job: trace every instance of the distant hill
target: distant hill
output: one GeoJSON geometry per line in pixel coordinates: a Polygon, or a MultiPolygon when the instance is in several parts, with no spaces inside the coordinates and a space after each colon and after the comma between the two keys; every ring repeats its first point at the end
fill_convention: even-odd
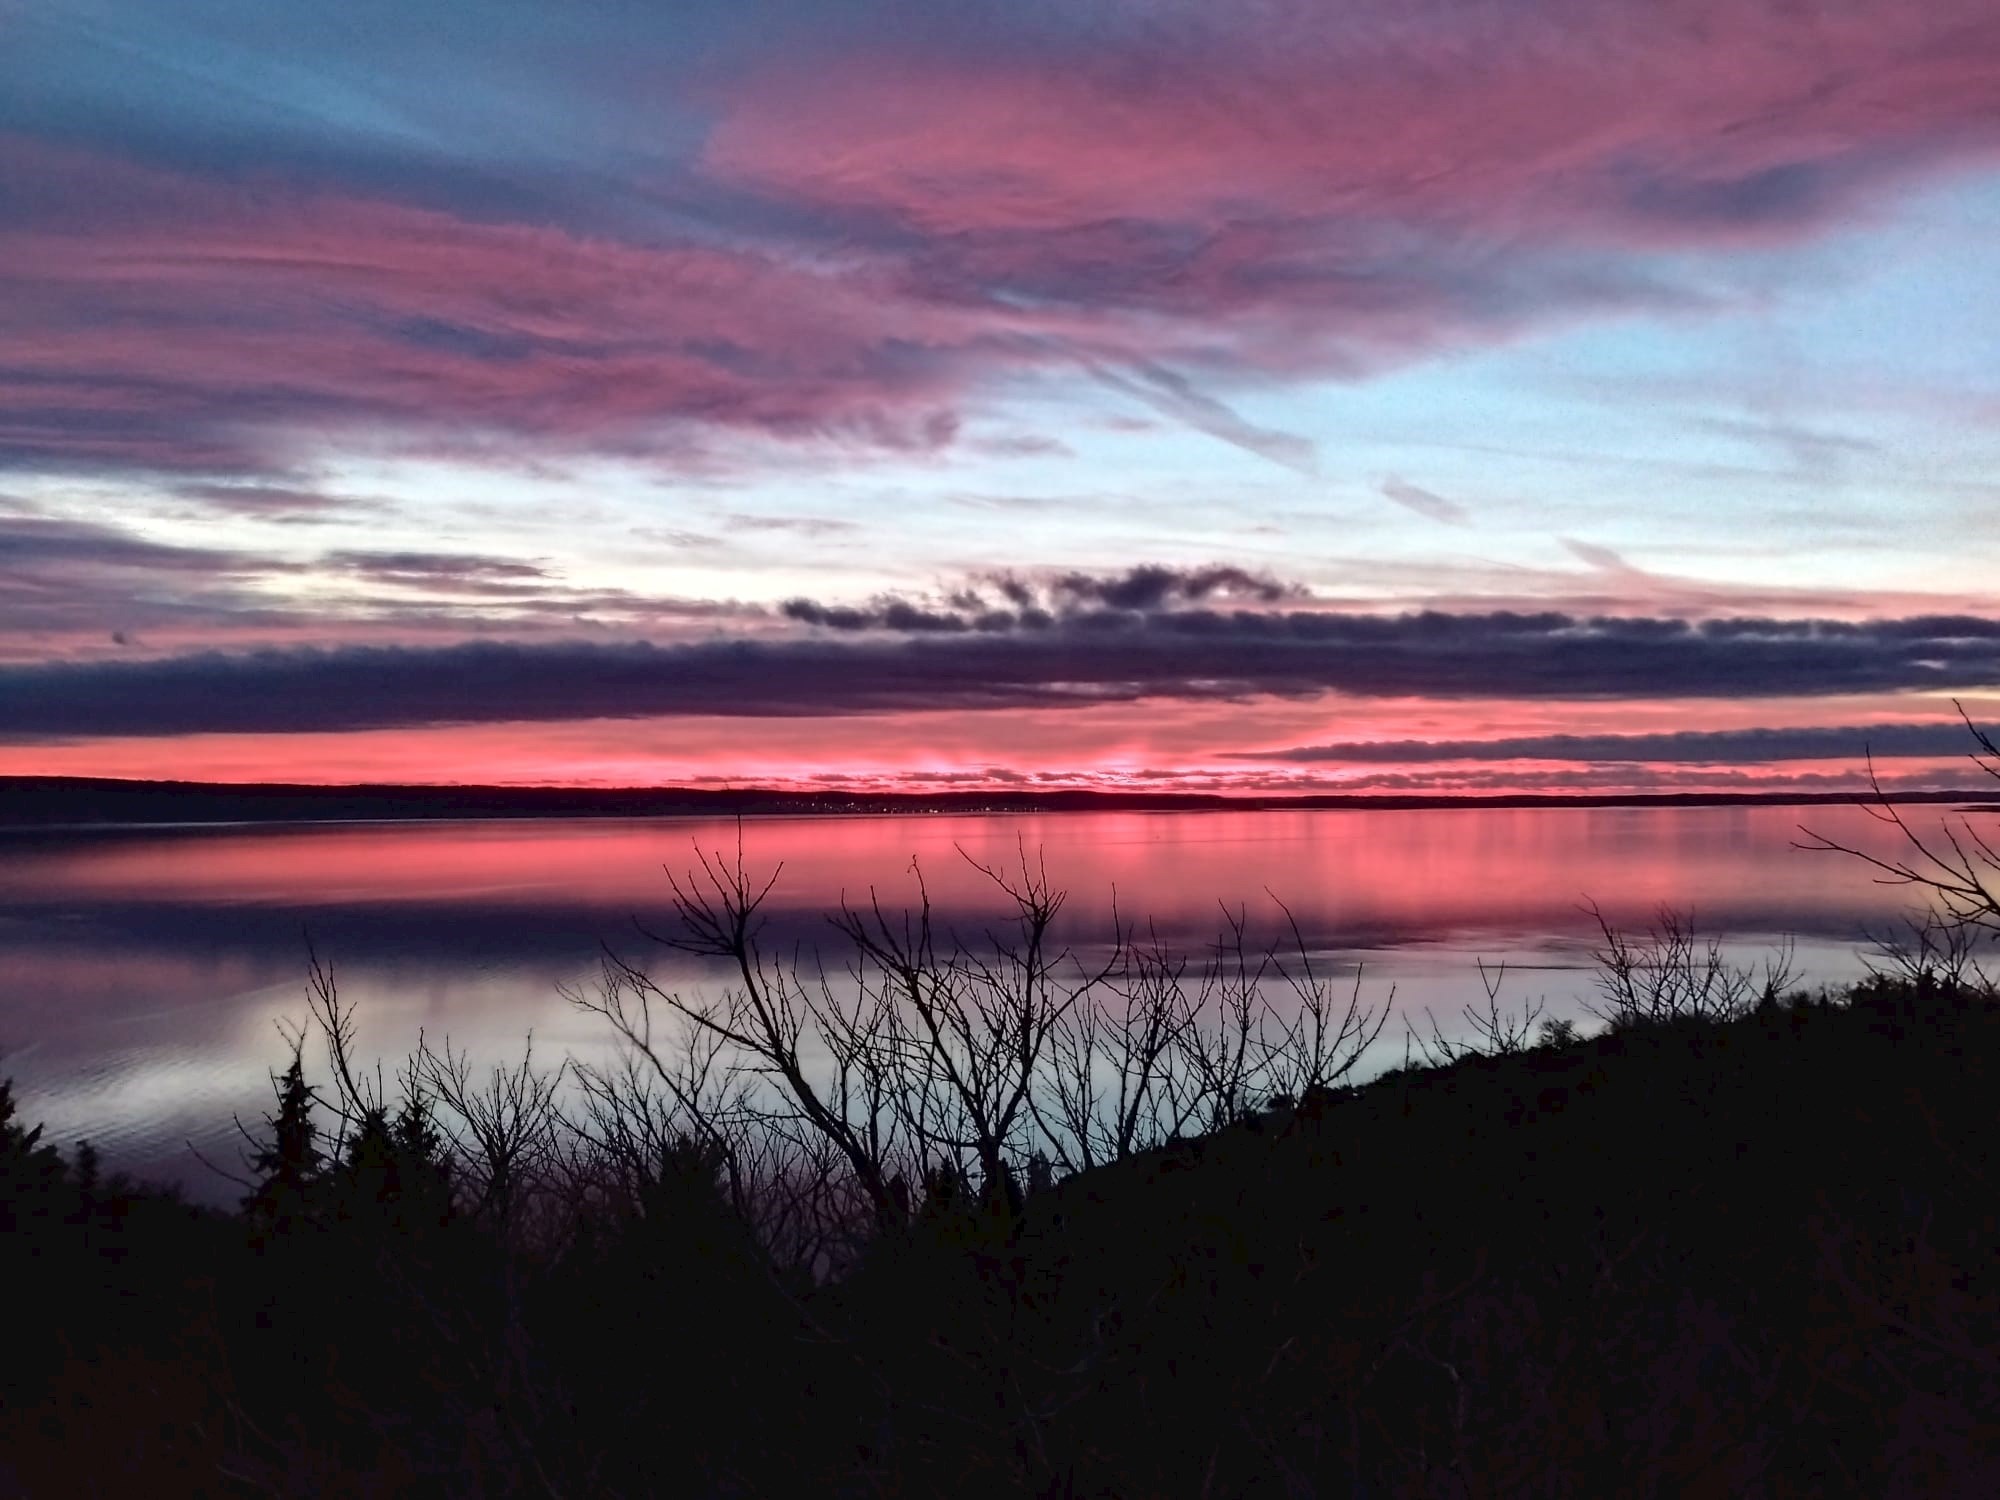
{"type": "MultiPolygon", "coordinates": [[[[1450,796],[1396,795],[1233,796],[1214,794],[1131,794],[1076,790],[915,793],[808,792],[754,787],[725,789],[673,787],[594,788],[407,785],[240,784],[57,777],[0,777],[0,827],[485,818],[1013,813],[1119,811],[1232,811],[1291,809],[1379,809],[1850,804],[1869,799],[1854,793],[1718,793],[1450,796]]],[[[1918,803],[1990,802],[1990,792],[1954,789],[1893,794],[1891,800],[1918,803]]]]}

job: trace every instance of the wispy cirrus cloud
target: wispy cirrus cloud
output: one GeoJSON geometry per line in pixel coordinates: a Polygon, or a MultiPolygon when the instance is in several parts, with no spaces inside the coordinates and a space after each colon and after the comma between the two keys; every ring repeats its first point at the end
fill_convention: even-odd
{"type": "Polygon", "coordinates": [[[1381,492],[1392,501],[1417,514],[1451,525],[1465,525],[1470,523],[1470,512],[1460,503],[1392,475],[1381,484],[1381,492]]]}
{"type": "Polygon", "coordinates": [[[851,519],[835,517],[764,515],[733,513],[723,518],[727,529],[740,532],[790,534],[813,540],[824,540],[853,533],[862,529],[859,523],[851,519]]]}
{"type": "Polygon", "coordinates": [[[291,485],[240,483],[195,483],[176,486],[171,492],[176,498],[192,501],[209,511],[251,519],[291,524],[324,523],[388,509],[384,501],[291,485]]]}
{"type": "Polygon", "coordinates": [[[1111,388],[1129,394],[1161,414],[1306,477],[1319,477],[1320,463],[1316,446],[1307,438],[1253,422],[1209,392],[1199,389],[1187,376],[1149,361],[1141,361],[1125,372],[1097,364],[1090,366],[1095,377],[1111,388]]]}
{"type": "Polygon", "coordinates": [[[339,550],[325,554],[321,561],[326,568],[390,587],[459,593],[493,593],[508,595],[536,592],[552,581],[550,572],[542,563],[478,554],[441,552],[339,550]]]}

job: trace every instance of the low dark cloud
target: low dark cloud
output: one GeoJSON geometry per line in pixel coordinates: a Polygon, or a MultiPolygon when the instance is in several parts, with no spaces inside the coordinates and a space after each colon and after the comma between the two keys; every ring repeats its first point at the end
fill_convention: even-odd
{"type": "Polygon", "coordinates": [[[1040,630],[908,626],[901,638],[721,640],[672,645],[484,642],[441,648],[362,647],[0,667],[0,736],[17,742],[69,737],[360,729],[454,723],[691,715],[782,717],[1059,707],[1146,699],[1231,700],[1260,696],[1593,699],[1736,699],[1913,690],[1971,690],[2000,684],[2000,620],[1956,616],[1867,622],[1738,619],[1708,624],[1656,618],[1580,618],[1558,613],[1360,615],[1195,608],[1152,614],[1095,609],[1057,618],[1040,630]]]}
{"type": "MultiPolygon", "coordinates": [[[[783,602],[779,610],[788,619],[837,631],[891,631],[906,634],[955,634],[981,627],[961,613],[931,610],[897,599],[866,607],[826,605],[803,597],[783,602]]],[[[1012,629],[1016,621],[1010,616],[983,628],[1012,629]]]]}
{"type": "Polygon", "coordinates": [[[1262,573],[1224,564],[1187,569],[1150,564],[1137,566],[1119,574],[1103,575],[1070,572],[1050,580],[1049,591],[1060,599],[1124,610],[1151,610],[1174,604],[1199,602],[1217,596],[1271,603],[1303,597],[1304,589],[1262,573]]]}
{"type": "Polygon", "coordinates": [[[1037,579],[1008,572],[982,574],[946,594],[935,608],[888,596],[861,607],[829,604],[805,598],[790,599],[781,607],[784,616],[802,623],[844,632],[885,631],[918,634],[979,632],[988,634],[1048,630],[1060,618],[1074,620],[1097,612],[1099,627],[1123,613],[1151,614],[1223,598],[1269,605],[1308,597],[1305,589],[1264,573],[1224,564],[1190,567],[1143,564],[1116,573],[1065,572],[1037,579]]]}
{"type": "Polygon", "coordinates": [[[451,592],[489,592],[510,593],[534,590],[548,581],[550,575],[540,564],[479,554],[415,551],[369,551],[347,550],[327,553],[323,563],[334,570],[385,585],[451,592]]]}
{"type": "Polygon", "coordinates": [[[1353,741],[1235,754],[1228,758],[1307,764],[1395,764],[1532,760],[1577,762],[1724,763],[1761,763],[1818,759],[1859,760],[1865,753],[1884,758],[1937,757],[1966,753],[1972,743],[1962,722],[1745,729],[1620,735],[1557,734],[1483,739],[1353,741]]]}

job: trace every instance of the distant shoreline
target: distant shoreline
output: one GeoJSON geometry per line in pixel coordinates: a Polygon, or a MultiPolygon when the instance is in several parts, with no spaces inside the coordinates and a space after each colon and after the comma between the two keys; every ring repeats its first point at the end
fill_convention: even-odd
{"type": "MultiPolygon", "coordinates": [[[[1872,792],[1425,795],[1421,794],[1322,794],[1287,796],[1099,792],[1094,791],[903,793],[800,792],[773,789],[585,788],[367,784],[357,785],[247,784],[56,777],[0,777],[0,829],[474,819],[706,816],[834,816],[1032,814],[1072,812],[1219,812],[1309,810],[1383,810],[1854,805],[1878,801],[1872,792]]],[[[1888,793],[1886,801],[1915,804],[1970,804],[1982,810],[1997,806],[1990,789],[1888,793]]]]}

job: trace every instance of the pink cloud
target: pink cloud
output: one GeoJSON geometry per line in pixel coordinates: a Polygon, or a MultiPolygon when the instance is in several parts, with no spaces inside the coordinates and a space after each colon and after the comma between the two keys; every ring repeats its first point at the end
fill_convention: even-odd
{"type": "Polygon", "coordinates": [[[455,432],[572,448],[665,453],[698,447],[703,429],[720,428],[920,449],[950,439],[966,350],[992,326],[960,310],[900,301],[881,268],[852,257],[806,265],[740,246],[628,242],[272,183],[231,186],[14,140],[0,141],[0,160],[31,210],[0,231],[0,331],[9,352],[0,379],[0,458],[19,464],[84,462],[197,470],[273,468],[328,438],[446,440],[455,432]]]}
{"type": "Polygon", "coordinates": [[[726,99],[703,162],[718,179],[831,212],[872,211],[922,240],[911,274],[926,297],[967,302],[995,298],[1094,315],[1097,351],[1239,373],[1352,373],[1586,314],[1705,305],[1716,296],[1654,253],[1780,245],[1853,218],[1871,194],[1992,155],[2000,143],[2000,18],[1981,0],[1914,6],[1883,0],[1814,7],[1745,0],[1486,6],[1274,0],[1251,8],[1111,10],[1106,34],[969,49],[924,43],[822,56],[753,74],[726,99]]]}
{"type": "Polygon", "coordinates": [[[792,50],[707,88],[715,118],[674,220],[598,203],[626,232],[504,218],[279,176],[204,177],[14,137],[0,141],[11,212],[0,234],[0,463],[270,474],[327,445],[641,454],[690,465],[742,434],[923,451],[952,441],[968,401],[1021,369],[1107,370],[1206,430],[1310,470],[1310,452],[1239,417],[1189,377],[1349,373],[1604,310],[1699,305],[1709,296],[1647,252],[1777,243],[1851,218],[1866,195],[1990,154],[2000,142],[2000,20],[1984,0],[1855,0],[1811,8],[1753,0],[1486,7],[1270,0],[1254,7],[1114,7],[1059,28],[1032,10],[895,44],[792,50]],[[777,213],[743,218],[745,192],[777,213]]]}
{"type": "MultiPolygon", "coordinates": [[[[879,205],[937,232],[1047,230],[1139,220],[1216,226],[1329,215],[1353,253],[1393,247],[1390,224],[1697,243],[1808,215],[1847,181],[2000,142],[1991,102],[2000,73],[2000,19],[1980,0],[1913,6],[1882,0],[1807,7],[1766,0],[1668,0],[1508,7],[1275,0],[1212,14],[1171,7],[1125,37],[988,49],[977,56],[879,51],[775,68],[732,100],[706,151],[714,171],[830,203],[879,205]]],[[[1270,228],[1249,227],[1270,252],[1285,248],[1270,228]]]]}

